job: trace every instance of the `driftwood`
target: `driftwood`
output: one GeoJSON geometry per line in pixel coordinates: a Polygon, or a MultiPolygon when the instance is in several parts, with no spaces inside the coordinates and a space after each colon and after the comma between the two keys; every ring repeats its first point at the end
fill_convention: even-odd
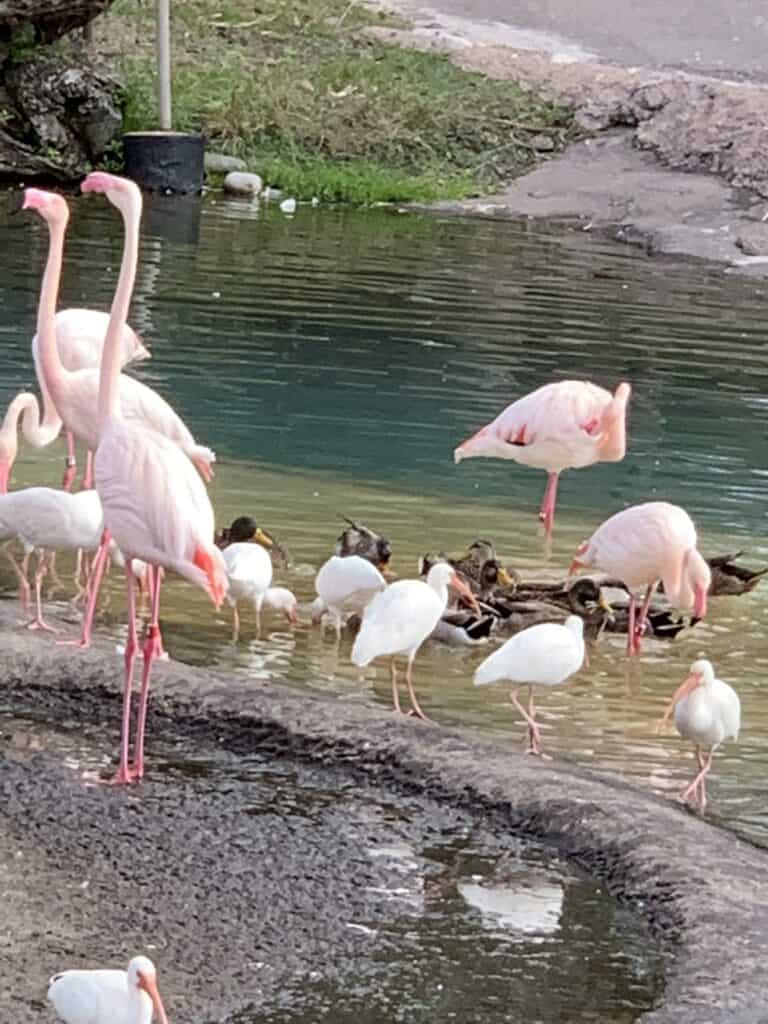
{"type": "Polygon", "coordinates": [[[34,34],[33,41],[44,44],[52,42],[64,35],[87,24],[111,5],[114,0],[0,0],[0,40],[9,41],[19,29],[30,26],[34,34]]]}

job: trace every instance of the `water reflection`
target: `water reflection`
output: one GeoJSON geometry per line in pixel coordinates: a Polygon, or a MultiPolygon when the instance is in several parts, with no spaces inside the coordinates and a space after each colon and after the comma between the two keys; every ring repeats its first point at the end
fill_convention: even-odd
{"type": "MultiPolygon", "coordinates": [[[[133,321],[152,345],[154,359],[136,373],[171,398],[198,437],[217,449],[221,464],[211,492],[220,525],[249,512],[288,546],[293,564],[275,580],[310,601],[315,568],[330,554],[344,514],[366,521],[393,540],[395,571],[410,576],[425,550],[459,550],[477,536],[493,538],[506,562],[525,573],[559,577],[576,547],[606,514],[629,502],[656,497],[681,502],[698,522],[705,554],[743,549],[746,563],[768,560],[767,351],[764,335],[765,285],[694,264],[655,259],[578,234],[559,238],[516,225],[302,209],[289,221],[275,210],[210,201],[202,209],[198,247],[145,232],[133,321]],[[553,551],[546,563],[535,517],[544,483],[543,474],[488,460],[452,466],[452,447],[514,397],[547,379],[587,374],[604,386],[626,377],[634,383],[627,459],[563,475],[553,551]]],[[[711,805],[728,820],[762,837],[768,823],[761,785],[768,766],[768,712],[761,694],[768,663],[764,627],[767,584],[748,596],[714,601],[707,621],[669,644],[649,643],[641,664],[627,665],[618,638],[605,638],[586,671],[540,701],[545,740],[555,754],[625,775],[641,785],[673,794],[690,774],[690,750],[674,735],[657,737],[652,725],[694,658],[705,654],[743,697],[743,739],[716,758],[711,805]]],[[[386,667],[357,672],[349,663],[349,637],[339,647],[304,620],[294,631],[266,614],[260,638],[246,609],[240,646],[231,646],[229,611],[213,615],[203,595],[176,581],[167,587],[162,613],[167,645],[174,657],[246,673],[257,686],[273,678],[350,699],[389,702],[386,667]]],[[[32,380],[29,340],[47,238],[37,222],[0,216],[0,237],[6,257],[0,276],[6,315],[0,325],[0,402],[32,380]]],[[[469,681],[485,650],[455,652],[433,645],[417,661],[416,684],[426,710],[443,722],[491,730],[518,748],[519,729],[503,689],[475,691],[469,681]]],[[[104,203],[77,201],[71,229],[63,293],[66,305],[108,306],[120,255],[119,224],[104,203]]],[[[20,458],[13,485],[59,481],[63,448],[20,458]]],[[[112,575],[101,625],[122,642],[124,601],[117,573],[112,575]]]]}

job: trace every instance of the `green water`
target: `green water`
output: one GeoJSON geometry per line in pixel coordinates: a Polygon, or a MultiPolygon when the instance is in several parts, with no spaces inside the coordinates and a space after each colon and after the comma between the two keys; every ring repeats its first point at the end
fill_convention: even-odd
{"type": "MultiPolygon", "coordinates": [[[[692,512],[707,555],[743,548],[746,564],[768,563],[768,456],[768,346],[764,338],[765,285],[701,264],[658,259],[578,233],[554,235],[522,225],[375,213],[341,213],[303,208],[291,219],[241,203],[206,203],[193,242],[172,241],[146,223],[132,321],[152,345],[153,359],[136,373],[172,400],[200,440],[216,448],[220,464],[211,492],[219,523],[250,513],[288,545],[292,566],[277,577],[307,603],[313,596],[313,573],[332,550],[344,514],[363,519],[392,539],[396,572],[413,576],[419,553],[442,548],[458,551],[477,536],[492,537],[508,563],[529,575],[562,576],[578,543],[606,516],[626,504],[658,497],[678,502],[692,512]],[[535,515],[545,481],[538,472],[486,459],[452,465],[452,447],[515,397],[550,379],[580,375],[612,388],[623,377],[633,383],[628,456],[624,461],[563,475],[554,549],[546,558],[535,515]]],[[[695,656],[707,655],[743,698],[743,737],[718,756],[711,789],[713,813],[761,838],[768,824],[762,781],[768,766],[765,618],[768,583],[751,596],[714,601],[706,622],[669,644],[649,643],[641,662],[627,665],[619,638],[605,640],[574,682],[540,698],[545,741],[552,754],[618,774],[673,797],[692,770],[691,751],[674,734],[656,736],[654,722],[695,656]]],[[[175,581],[164,596],[163,628],[172,657],[244,671],[257,687],[270,678],[339,695],[339,699],[388,702],[388,666],[359,671],[350,665],[348,638],[339,647],[310,624],[305,610],[297,629],[267,616],[260,638],[246,609],[239,647],[231,645],[229,612],[212,613],[203,595],[175,581]]],[[[0,402],[34,380],[28,344],[47,239],[37,221],[1,218],[3,320],[0,329],[0,402]]],[[[417,660],[416,684],[426,710],[439,721],[493,731],[519,750],[523,738],[504,689],[473,690],[470,675],[488,649],[457,651],[429,644],[417,660]]],[[[99,201],[77,201],[70,233],[62,304],[108,305],[119,260],[118,220],[99,201]]],[[[61,443],[42,453],[23,452],[11,484],[59,481],[64,455],[61,443]]],[[[101,626],[123,637],[124,602],[118,573],[112,573],[101,626]]],[[[178,239],[186,227],[181,216],[164,219],[178,239]]]]}

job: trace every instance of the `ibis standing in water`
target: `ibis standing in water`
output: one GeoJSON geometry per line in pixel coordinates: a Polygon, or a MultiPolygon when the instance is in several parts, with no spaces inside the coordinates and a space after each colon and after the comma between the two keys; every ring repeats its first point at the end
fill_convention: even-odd
{"type": "Polygon", "coordinates": [[[533,690],[534,685],[553,686],[561,684],[581,668],[585,658],[584,625],[581,616],[570,615],[563,624],[541,623],[530,627],[514,635],[480,664],[474,675],[475,686],[506,681],[514,683],[510,699],[527,723],[528,729],[528,753],[543,756],[540,731],[534,715],[533,690]],[[519,702],[517,694],[521,685],[529,685],[528,710],[519,702]]]}
{"type": "Polygon", "coordinates": [[[707,803],[706,790],[706,778],[711,769],[715,749],[727,739],[738,740],[741,715],[740,700],[733,687],[716,677],[713,666],[709,660],[699,659],[691,665],[689,674],[674,694],[668,706],[661,724],[665,724],[673,712],[678,733],[695,744],[699,770],[691,784],[684,789],[679,798],[685,801],[692,799],[704,811],[707,803]],[[702,752],[708,748],[706,759],[702,752]]]}
{"type": "Polygon", "coordinates": [[[449,587],[466,599],[478,613],[479,605],[469,586],[459,577],[451,565],[440,562],[431,568],[425,580],[398,580],[379,592],[366,607],[359,632],[352,649],[351,660],[357,666],[364,667],[377,657],[388,655],[392,657],[391,666],[393,702],[396,711],[401,712],[396,674],[395,657],[400,654],[407,655],[406,680],[413,714],[425,721],[429,721],[420,706],[413,687],[412,670],[415,657],[423,642],[432,634],[447,606],[449,587]]]}
{"type": "Polygon", "coordinates": [[[69,970],[54,976],[50,982],[47,995],[59,1018],[66,1024],[151,1024],[153,1018],[160,1024],[169,1024],[158,988],[155,965],[147,957],[137,956],[129,962],[127,969],[69,970]]]}

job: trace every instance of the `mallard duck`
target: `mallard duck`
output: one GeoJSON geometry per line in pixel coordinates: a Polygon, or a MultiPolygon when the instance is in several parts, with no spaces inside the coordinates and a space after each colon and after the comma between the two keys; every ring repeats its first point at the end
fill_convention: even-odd
{"type": "Polygon", "coordinates": [[[453,559],[443,553],[436,555],[429,553],[419,558],[419,575],[424,576],[434,564],[441,561],[450,564],[467,582],[475,595],[484,601],[500,588],[515,591],[519,577],[517,573],[510,574],[497,557],[492,545],[486,541],[476,541],[470,546],[468,554],[459,559],[453,559]]]}
{"type": "Polygon", "coordinates": [[[584,622],[584,634],[589,639],[596,639],[606,627],[614,615],[614,611],[601,586],[591,577],[580,577],[569,584],[547,585],[538,598],[519,598],[516,592],[513,597],[497,596],[488,604],[499,617],[496,629],[504,633],[515,633],[532,625],[547,622],[563,622],[570,615],[578,615],[584,622]]]}
{"type": "Polygon", "coordinates": [[[736,553],[707,559],[711,572],[712,578],[709,593],[713,596],[728,596],[745,594],[753,590],[764,576],[768,575],[768,567],[758,570],[751,570],[733,563],[741,556],[742,551],[736,553]]]}
{"type": "Polygon", "coordinates": [[[214,542],[221,550],[225,550],[230,544],[252,542],[257,543],[268,550],[273,564],[276,568],[285,568],[288,564],[288,555],[287,551],[270,532],[259,526],[254,518],[248,515],[235,518],[230,526],[223,528],[215,534],[214,542]]]}
{"type": "Polygon", "coordinates": [[[336,540],[335,554],[341,557],[356,555],[368,561],[381,571],[385,568],[391,559],[392,547],[389,540],[362,524],[348,518],[344,517],[349,525],[336,540]]]}

